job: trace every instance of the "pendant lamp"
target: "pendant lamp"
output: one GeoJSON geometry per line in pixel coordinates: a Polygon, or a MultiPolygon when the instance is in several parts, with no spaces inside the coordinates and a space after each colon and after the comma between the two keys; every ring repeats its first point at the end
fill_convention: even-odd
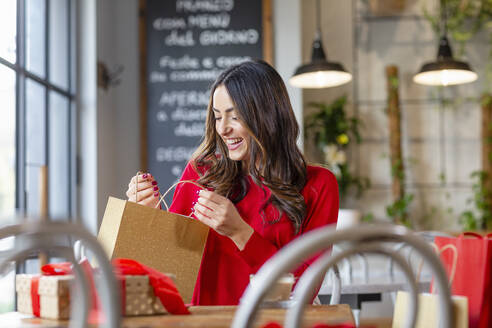
{"type": "Polygon", "coordinates": [[[317,31],[313,42],[311,62],[300,66],[296,70],[293,76],[289,79],[289,83],[295,87],[304,88],[324,88],[338,86],[351,81],[352,77],[350,73],[348,73],[340,63],[327,61],[321,40],[320,17],[320,2],[317,0],[317,31]]]}
{"type": "Polygon", "coordinates": [[[413,81],[418,84],[440,86],[457,85],[472,82],[477,79],[477,74],[473,71],[468,63],[453,59],[451,47],[447,35],[447,22],[445,1],[441,1],[443,7],[441,20],[444,32],[440,38],[438,52],[436,61],[425,63],[417,74],[413,77],[413,81]]]}

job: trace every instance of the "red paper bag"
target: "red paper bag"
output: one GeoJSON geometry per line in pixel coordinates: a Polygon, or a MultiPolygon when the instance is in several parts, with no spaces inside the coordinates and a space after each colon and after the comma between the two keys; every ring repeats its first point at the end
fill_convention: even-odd
{"type": "MultiPolygon", "coordinates": [[[[484,236],[475,233],[467,232],[456,238],[446,237],[436,237],[434,243],[440,248],[449,244],[456,246],[458,253],[458,258],[455,276],[451,286],[452,294],[456,295],[460,295],[468,297],[469,311],[469,328],[488,328],[492,326],[492,234],[484,236]]],[[[452,255],[443,253],[441,257],[443,264],[449,272],[453,262],[452,255]]]]}

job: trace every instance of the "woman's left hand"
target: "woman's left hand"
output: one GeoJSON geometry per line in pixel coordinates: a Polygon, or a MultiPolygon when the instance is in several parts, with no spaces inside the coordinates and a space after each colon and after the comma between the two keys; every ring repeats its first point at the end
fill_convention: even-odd
{"type": "Polygon", "coordinates": [[[199,193],[199,197],[194,207],[194,213],[196,218],[220,234],[228,237],[235,243],[239,250],[243,250],[247,242],[253,233],[253,228],[243,220],[232,202],[228,199],[216,193],[202,189],[199,193]]]}

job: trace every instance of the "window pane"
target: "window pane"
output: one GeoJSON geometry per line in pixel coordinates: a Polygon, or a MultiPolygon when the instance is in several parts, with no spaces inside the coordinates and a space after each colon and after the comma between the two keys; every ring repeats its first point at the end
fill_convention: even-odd
{"type": "Polygon", "coordinates": [[[71,27],[70,32],[69,38],[70,42],[70,52],[71,62],[70,60],[71,67],[69,68],[71,71],[71,78],[69,82],[70,84],[70,89],[72,92],[76,92],[76,62],[75,58],[76,50],[76,40],[77,40],[75,12],[76,12],[76,4],[75,0],[70,0],[70,4],[69,23],[71,27]]]}
{"type": "Polygon", "coordinates": [[[7,67],[0,65],[0,106],[2,114],[0,121],[0,212],[0,217],[5,217],[14,214],[15,206],[15,196],[16,192],[15,179],[15,144],[16,108],[15,101],[16,97],[15,88],[15,72],[7,67]]]}
{"type": "Polygon", "coordinates": [[[26,194],[26,212],[28,216],[36,217],[40,215],[40,199],[39,195],[40,191],[40,171],[41,169],[39,165],[26,165],[26,184],[25,188],[26,194]]]}
{"type": "Polygon", "coordinates": [[[68,4],[67,0],[56,0],[50,2],[50,25],[49,23],[50,36],[49,40],[50,46],[49,51],[50,81],[55,84],[64,89],[68,89],[68,60],[69,56],[68,49],[68,34],[69,30],[68,25],[68,4]]]}
{"type": "MultiPolygon", "coordinates": [[[[14,311],[15,307],[14,301],[15,299],[15,266],[13,262],[10,262],[7,266],[6,271],[2,272],[2,276],[0,280],[0,289],[2,292],[0,295],[0,313],[2,313],[14,311]]],[[[13,240],[6,240],[11,243],[13,240]]]]}
{"type": "Polygon", "coordinates": [[[45,45],[46,7],[44,0],[26,0],[26,68],[33,73],[38,75],[41,77],[45,77],[45,61],[46,55],[45,53],[46,49],[45,45]]]}
{"type": "MultiPolygon", "coordinates": [[[[10,262],[0,278],[0,289],[2,292],[0,295],[0,313],[14,311],[15,307],[15,264],[12,262],[10,262]]],[[[16,238],[12,237],[8,237],[0,240],[0,251],[9,251],[14,247],[14,243],[16,238]]],[[[0,259],[5,260],[5,255],[0,259]]]]}
{"type": "Polygon", "coordinates": [[[29,259],[25,261],[25,273],[32,274],[39,274],[40,268],[39,260],[36,258],[32,258],[34,259],[29,259]]]}
{"type": "Polygon", "coordinates": [[[0,3],[0,20],[1,24],[0,33],[0,57],[14,63],[16,62],[16,22],[17,14],[16,10],[17,0],[2,0],[0,3]]]}
{"type": "Polygon", "coordinates": [[[69,190],[70,176],[69,147],[70,143],[69,126],[69,102],[67,98],[51,91],[49,101],[50,105],[49,112],[49,198],[49,214],[51,219],[65,219],[69,217],[69,212],[70,196],[69,190]]]}
{"type": "Polygon", "coordinates": [[[45,114],[45,88],[40,84],[30,79],[26,79],[26,162],[30,164],[43,165],[46,163],[45,152],[46,147],[45,138],[46,119],[45,114]]]}

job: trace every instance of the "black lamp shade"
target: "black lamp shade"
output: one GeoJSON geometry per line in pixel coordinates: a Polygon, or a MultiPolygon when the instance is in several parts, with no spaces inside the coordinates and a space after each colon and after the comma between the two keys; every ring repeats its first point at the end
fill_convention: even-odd
{"type": "Polygon", "coordinates": [[[340,63],[332,62],[327,61],[320,38],[319,36],[314,39],[313,45],[311,62],[300,66],[296,70],[294,74],[289,81],[292,86],[303,88],[321,88],[332,87],[344,84],[350,81],[352,78],[351,74],[346,71],[340,63]]]}
{"type": "Polygon", "coordinates": [[[472,82],[477,79],[477,74],[473,71],[468,63],[454,60],[452,56],[452,51],[448,40],[446,36],[443,36],[440,40],[437,58],[437,60],[433,62],[429,62],[424,64],[418,73],[414,76],[413,81],[420,84],[429,85],[440,85],[444,86],[462,84],[472,82]]]}

